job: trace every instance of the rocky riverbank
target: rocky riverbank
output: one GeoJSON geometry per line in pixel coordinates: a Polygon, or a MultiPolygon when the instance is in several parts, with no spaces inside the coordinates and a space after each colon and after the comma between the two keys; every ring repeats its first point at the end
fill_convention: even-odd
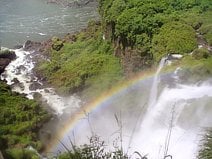
{"type": "Polygon", "coordinates": [[[6,67],[10,62],[16,58],[15,52],[13,51],[7,50],[3,49],[5,50],[0,50],[0,74],[3,73],[6,67]]]}
{"type": "Polygon", "coordinates": [[[72,0],[74,1],[66,0],[48,0],[47,3],[48,4],[54,4],[61,5],[65,7],[82,7],[92,4],[90,5],[97,4],[96,1],[97,0],[72,0]]]}

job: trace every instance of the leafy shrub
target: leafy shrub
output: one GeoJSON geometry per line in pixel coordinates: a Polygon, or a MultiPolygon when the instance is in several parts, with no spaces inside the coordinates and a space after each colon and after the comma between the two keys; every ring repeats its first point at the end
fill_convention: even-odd
{"type": "Polygon", "coordinates": [[[153,41],[153,53],[155,57],[156,60],[160,59],[163,56],[170,53],[182,54],[189,53],[194,50],[197,46],[197,42],[195,38],[195,32],[192,27],[182,23],[178,22],[172,22],[164,25],[160,30],[159,34],[154,36],[153,41]]]}
{"type": "Polygon", "coordinates": [[[197,49],[193,51],[192,56],[196,59],[198,59],[196,60],[204,58],[207,59],[210,55],[210,54],[208,50],[204,48],[199,48],[201,49],[197,49]]]}
{"type": "Polygon", "coordinates": [[[30,100],[24,97],[17,94],[12,93],[10,89],[5,83],[0,81],[0,93],[1,91],[0,98],[0,137],[6,144],[2,145],[1,148],[2,149],[12,148],[19,144],[20,147],[24,147],[31,144],[32,143],[36,143],[37,139],[36,135],[34,134],[42,124],[41,123],[46,121],[49,117],[47,113],[44,109],[40,107],[40,105],[33,100],[30,100]]]}

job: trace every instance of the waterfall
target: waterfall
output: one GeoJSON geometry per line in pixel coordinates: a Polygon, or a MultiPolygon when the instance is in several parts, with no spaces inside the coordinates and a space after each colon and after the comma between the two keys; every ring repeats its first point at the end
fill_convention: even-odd
{"type": "Polygon", "coordinates": [[[160,62],[156,73],[154,77],[152,86],[149,97],[148,109],[144,116],[137,134],[134,138],[134,142],[133,146],[138,148],[139,152],[143,152],[144,154],[148,154],[148,159],[163,159],[169,156],[178,159],[196,159],[198,152],[198,145],[201,138],[200,134],[204,134],[204,128],[211,127],[212,123],[212,118],[210,115],[212,112],[212,108],[208,106],[212,103],[212,87],[210,82],[204,82],[197,84],[189,85],[181,84],[178,80],[178,75],[177,75],[180,70],[179,67],[172,76],[173,82],[174,80],[176,85],[174,88],[170,88],[168,84],[158,94],[159,75],[161,70],[165,64],[166,58],[163,58],[160,62]]]}
{"type": "Polygon", "coordinates": [[[16,53],[17,58],[13,61],[6,67],[5,71],[1,76],[1,80],[6,80],[8,85],[11,85],[13,91],[26,94],[26,95],[29,99],[33,99],[35,93],[39,93],[42,97],[42,100],[47,103],[54,112],[58,115],[62,115],[66,109],[68,109],[73,113],[79,108],[81,104],[81,100],[75,95],[74,95],[67,97],[62,97],[58,95],[57,94],[53,88],[45,88],[43,85],[33,73],[33,69],[35,64],[35,60],[34,62],[33,59],[35,55],[33,52],[29,52],[25,51],[21,48],[21,49],[12,50],[16,53]],[[35,88],[32,87],[35,86],[35,88]]]}
{"type": "MultiPolygon", "coordinates": [[[[175,72],[163,77],[159,75],[165,63],[166,58],[163,58],[160,62],[156,73],[154,77],[152,87],[148,96],[144,92],[149,89],[148,80],[142,80],[142,83],[139,83],[122,91],[117,94],[118,98],[110,98],[108,102],[104,103],[104,107],[99,108],[98,110],[91,113],[89,117],[95,128],[95,132],[105,139],[110,138],[111,136],[117,128],[116,122],[114,125],[114,115],[118,110],[123,110],[122,118],[123,122],[123,146],[126,150],[129,146],[129,134],[132,133],[133,125],[137,119],[138,111],[140,108],[140,101],[148,101],[148,110],[143,114],[141,123],[135,131],[131,143],[129,152],[139,152],[143,156],[147,155],[148,159],[164,159],[164,155],[171,155],[175,159],[195,159],[199,149],[198,145],[201,139],[201,134],[204,134],[204,128],[211,127],[212,123],[212,109],[211,105],[212,101],[212,85],[210,80],[200,82],[197,84],[187,84],[181,83],[180,76],[177,75],[182,71],[178,68],[175,72]],[[158,89],[160,78],[167,80],[166,85],[161,86],[160,92],[158,89]],[[175,85],[171,87],[169,81],[175,82],[175,85]],[[135,94],[135,89],[140,92],[135,94]],[[104,130],[102,127],[104,124],[104,130]]],[[[1,79],[5,79],[9,85],[12,85],[13,90],[18,92],[27,94],[27,98],[33,98],[33,94],[38,93],[42,95],[43,101],[44,99],[59,117],[66,112],[75,113],[81,104],[81,100],[76,96],[64,97],[58,96],[53,88],[45,88],[39,80],[34,75],[32,71],[34,67],[33,52],[28,52],[18,49],[19,50],[14,50],[17,56],[17,59],[11,62],[7,67],[5,71],[1,76],[1,79]],[[30,85],[37,83],[42,86],[41,87],[31,90],[30,85]]],[[[76,134],[76,142],[81,141],[85,144],[89,131],[89,127],[86,120],[82,119],[81,124],[75,128],[76,134]]],[[[61,141],[70,141],[65,138],[61,141]]],[[[63,146],[58,146],[59,150],[63,146]]],[[[71,129],[70,132],[67,136],[71,134],[71,129]]]]}
{"type": "Polygon", "coordinates": [[[149,99],[148,104],[148,110],[154,106],[157,99],[158,91],[158,84],[160,80],[159,76],[160,74],[161,69],[162,69],[166,62],[167,58],[168,57],[163,57],[160,62],[154,77],[152,87],[151,87],[149,99]]]}

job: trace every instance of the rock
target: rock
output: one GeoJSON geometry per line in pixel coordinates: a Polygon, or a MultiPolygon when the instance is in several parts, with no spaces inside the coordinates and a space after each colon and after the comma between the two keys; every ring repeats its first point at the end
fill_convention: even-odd
{"type": "Polygon", "coordinates": [[[178,60],[182,58],[184,56],[180,54],[169,54],[167,58],[167,60],[178,60]]]}
{"type": "Polygon", "coordinates": [[[40,101],[42,99],[42,95],[40,93],[36,92],[33,94],[33,98],[36,100],[40,101]]]}
{"type": "Polygon", "coordinates": [[[16,58],[16,55],[14,51],[6,50],[1,50],[0,53],[0,58],[6,58],[12,60],[16,58]]]}
{"type": "Polygon", "coordinates": [[[15,78],[11,81],[14,82],[11,86],[14,87],[18,87],[23,91],[25,87],[24,88],[24,84],[20,82],[17,78],[15,78]]]}
{"type": "Polygon", "coordinates": [[[40,49],[41,45],[41,43],[39,42],[34,42],[30,40],[27,40],[24,45],[23,48],[25,51],[35,51],[40,49]]]}
{"type": "Polygon", "coordinates": [[[11,81],[15,83],[13,84],[19,84],[21,82],[16,78],[15,78],[11,81]]]}
{"type": "Polygon", "coordinates": [[[56,37],[53,37],[52,40],[52,49],[56,50],[57,51],[58,51],[64,46],[63,41],[56,37]]]}
{"type": "Polygon", "coordinates": [[[7,65],[9,64],[11,60],[7,58],[0,58],[0,74],[3,73],[7,65]]]}
{"type": "Polygon", "coordinates": [[[47,89],[44,89],[45,94],[46,93],[50,93],[51,92],[47,89]]]}
{"type": "Polygon", "coordinates": [[[15,49],[19,49],[23,48],[23,45],[16,45],[12,48],[15,49]]]}
{"type": "Polygon", "coordinates": [[[29,87],[29,90],[33,91],[31,90],[36,90],[42,88],[42,85],[37,82],[33,82],[29,87]]]}

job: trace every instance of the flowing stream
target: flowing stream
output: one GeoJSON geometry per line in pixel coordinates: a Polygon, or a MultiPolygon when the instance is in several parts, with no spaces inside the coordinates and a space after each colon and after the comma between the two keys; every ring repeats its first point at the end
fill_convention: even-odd
{"type": "MultiPolygon", "coordinates": [[[[205,129],[212,126],[212,80],[200,81],[196,83],[188,84],[183,83],[180,75],[181,69],[177,69],[175,72],[161,75],[161,71],[167,58],[163,58],[159,65],[155,76],[149,79],[143,79],[110,97],[103,105],[89,114],[90,122],[92,126],[92,130],[106,141],[106,144],[114,146],[114,140],[119,145],[120,139],[117,140],[117,129],[119,129],[113,114],[122,114],[118,117],[122,120],[123,126],[123,147],[126,152],[132,153],[138,151],[143,155],[147,155],[148,159],[164,159],[164,156],[170,155],[175,159],[195,159],[198,152],[202,137],[205,133],[205,129]],[[142,107],[147,103],[147,111],[142,107]]],[[[88,19],[97,17],[96,12],[93,6],[89,6],[82,8],[63,8],[53,5],[47,5],[43,0],[14,0],[16,1],[1,0],[0,5],[0,42],[2,46],[11,47],[18,44],[23,44],[27,39],[40,40],[44,40],[54,35],[63,35],[68,32],[73,32],[86,26],[88,19]]],[[[34,63],[33,58],[37,55],[32,52],[26,52],[22,48],[14,50],[18,57],[8,65],[5,71],[1,76],[1,80],[6,80],[8,85],[12,86],[13,91],[26,94],[30,100],[40,94],[43,102],[47,103],[57,117],[61,118],[65,116],[71,117],[82,105],[82,102],[78,96],[74,95],[67,97],[62,97],[58,95],[53,88],[46,88],[33,73],[34,63]]],[[[71,148],[69,138],[74,132],[76,136],[72,137],[76,144],[83,144],[87,141],[87,137],[90,136],[90,126],[87,120],[82,119],[76,127],[69,130],[61,140],[67,147],[71,148]]],[[[54,153],[61,151],[65,151],[62,144],[54,145],[54,153]]],[[[59,131],[63,129],[63,124],[57,127],[59,131]]]]}
{"type": "MultiPolygon", "coordinates": [[[[161,159],[169,155],[177,159],[195,159],[198,151],[200,142],[205,128],[211,127],[212,123],[212,110],[211,106],[212,102],[212,87],[211,80],[205,81],[190,85],[181,83],[179,77],[180,69],[178,69],[173,73],[161,76],[160,71],[165,63],[165,59],[162,60],[155,75],[152,79],[143,80],[119,93],[117,93],[117,98],[111,98],[108,106],[94,112],[91,112],[90,121],[93,126],[93,130],[107,141],[111,142],[112,138],[111,135],[117,128],[114,119],[114,114],[122,110],[123,129],[123,143],[124,150],[129,152],[138,151],[142,153],[142,155],[147,155],[149,159],[161,159]],[[147,111],[143,113],[143,117],[132,133],[132,131],[134,126],[139,115],[138,111],[146,101],[150,101],[153,100],[148,106],[147,111]],[[129,135],[134,133],[132,139],[129,146],[129,135]],[[102,122],[104,125],[104,131],[102,131],[102,122]]],[[[17,59],[11,62],[1,76],[1,80],[6,80],[9,85],[12,85],[14,91],[27,94],[27,97],[31,99],[37,93],[41,94],[43,101],[47,102],[57,115],[61,116],[65,113],[73,114],[78,110],[82,103],[78,96],[73,95],[69,97],[62,97],[56,94],[53,88],[43,88],[42,85],[34,75],[33,76],[32,70],[34,66],[33,57],[34,56],[33,52],[28,52],[18,49],[19,50],[14,50],[17,56],[17,59]],[[32,89],[31,86],[36,83],[40,85],[40,87],[36,89],[32,89]]],[[[86,142],[88,136],[90,136],[88,122],[82,119],[82,123],[74,130],[76,133],[75,139],[78,145],[86,142]]],[[[66,137],[71,136],[72,129],[61,141],[67,145],[68,145],[66,137]]],[[[56,151],[63,151],[64,147],[60,145],[57,146],[56,151]]]]}
{"type": "Polygon", "coordinates": [[[33,99],[34,98],[34,94],[38,93],[42,96],[42,100],[48,104],[54,112],[54,113],[58,115],[62,115],[65,110],[70,109],[74,112],[76,110],[80,107],[81,101],[76,95],[73,95],[69,97],[62,97],[56,94],[56,93],[53,88],[48,88],[42,87],[42,83],[38,81],[37,77],[35,77],[32,70],[33,70],[34,66],[33,58],[35,55],[31,52],[27,52],[22,49],[16,49],[15,51],[17,58],[13,61],[6,67],[5,71],[1,76],[1,80],[6,80],[8,85],[12,85],[12,89],[17,92],[26,94],[29,99],[33,99]],[[37,85],[38,87],[33,88],[33,85],[37,85]]]}
{"type": "MultiPolygon", "coordinates": [[[[125,151],[133,154],[133,152],[138,151],[144,156],[146,155],[149,159],[161,159],[173,157],[175,159],[196,159],[201,141],[206,129],[212,126],[212,106],[212,83],[211,79],[204,81],[200,81],[196,83],[186,84],[183,83],[180,76],[181,70],[179,67],[176,71],[172,73],[161,75],[160,72],[165,63],[165,57],[161,62],[154,77],[150,79],[143,80],[133,85],[118,93],[102,105],[105,105],[95,111],[90,113],[89,119],[92,126],[92,130],[102,137],[112,148],[115,140],[118,145],[122,145],[125,151]],[[119,129],[114,118],[114,114],[118,114],[121,110],[121,114],[122,128],[123,138],[121,142],[119,136],[120,134],[119,129]],[[148,102],[147,111],[143,111],[143,106],[148,102]],[[104,131],[102,128],[102,123],[104,123],[104,131]]],[[[64,137],[62,141],[68,147],[70,147],[69,139],[74,131],[74,139],[79,145],[84,143],[90,134],[90,126],[86,120],[84,118],[74,130],[71,129],[64,137]]],[[[55,151],[64,151],[64,146],[60,144],[56,147],[55,151]]]]}

